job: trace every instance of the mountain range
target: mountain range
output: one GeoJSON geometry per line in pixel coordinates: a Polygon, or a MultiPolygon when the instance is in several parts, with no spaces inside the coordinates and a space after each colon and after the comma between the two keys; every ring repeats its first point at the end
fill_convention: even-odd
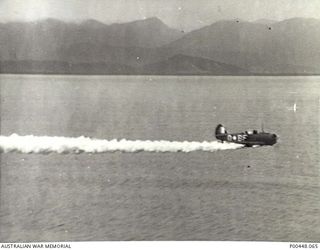
{"type": "Polygon", "coordinates": [[[80,23],[70,23],[52,19],[48,19],[35,22],[16,22],[0,23],[0,73],[35,73],[68,74],[127,74],[194,75],[244,75],[267,74],[320,74],[320,19],[295,18],[279,21],[261,19],[254,22],[248,22],[241,20],[223,20],[187,33],[169,27],[156,17],[131,22],[108,25],[94,20],[87,20],[80,23]]]}

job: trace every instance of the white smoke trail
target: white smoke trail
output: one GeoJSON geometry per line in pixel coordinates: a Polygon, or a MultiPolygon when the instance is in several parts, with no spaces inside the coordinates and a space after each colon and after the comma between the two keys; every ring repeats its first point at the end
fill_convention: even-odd
{"type": "Polygon", "coordinates": [[[128,140],[124,139],[120,140],[107,140],[93,139],[83,136],[76,138],[61,137],[39,136],[27,135],[29,136],[20,136],[16,134],[12,134],[11,136],[0,136],[0,151],[6,153],[10,152],[31,153],[40,153],[44,154],[49,153],[89,153],[99,153],[119,151],[126,152],[136,152],[140,151],[155,152],[180,152],[203,151],[207,151],[211,152],[219,150],[235,149],[243,147],[242,145],[230,143],[221,143],[217,141],[207,142],[193,142],[183,141],[185,142],[158,140],[160,141],[140,140],[128,140]]]}

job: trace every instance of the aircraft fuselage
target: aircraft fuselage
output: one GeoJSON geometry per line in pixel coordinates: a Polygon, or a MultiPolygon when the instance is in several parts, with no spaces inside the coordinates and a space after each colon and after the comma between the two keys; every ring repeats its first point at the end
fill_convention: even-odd
{"type": "Polygon", "coordinates": [[[266,145],[270,145],[270,146],[274,145],[277,141],[277,135],[275,134],[264,132],[259,132],[255,130],[238,133],[228,133],[225,128],[221,125],[218,125],[216,129],[216,138],[221,141],[224,142],[224,141],[229,142],[235,143],[242,144],[249,147],[256,145],[262,146],[266,145]]]}

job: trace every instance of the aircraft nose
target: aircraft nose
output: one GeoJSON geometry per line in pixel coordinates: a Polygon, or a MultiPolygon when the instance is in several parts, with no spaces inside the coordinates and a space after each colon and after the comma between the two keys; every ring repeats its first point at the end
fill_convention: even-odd
{"type": "Polygon", "coordinates": [[[277,142],[278,136],[276,134],[272,134],[272,138],[273,137],[275,144],[277,142]]]}

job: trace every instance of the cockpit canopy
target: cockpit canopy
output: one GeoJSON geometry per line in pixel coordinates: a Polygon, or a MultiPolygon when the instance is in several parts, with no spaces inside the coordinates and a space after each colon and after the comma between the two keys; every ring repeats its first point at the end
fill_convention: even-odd
{"type": "Polygon", "coordinates": [[[254,134],[258,134],[258,132],[259,131],[255,130],[250,131],[252,130],[249,131],[245,131],[246,134],[250,135],[254,134]]]}

